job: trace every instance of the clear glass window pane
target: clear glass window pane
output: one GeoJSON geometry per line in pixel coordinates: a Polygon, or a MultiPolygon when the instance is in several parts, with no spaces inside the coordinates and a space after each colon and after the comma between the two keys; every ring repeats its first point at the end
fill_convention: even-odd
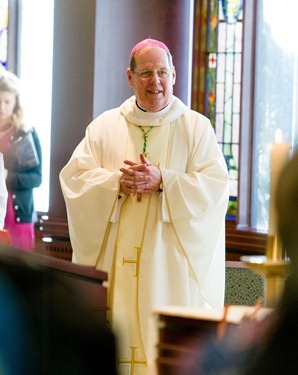
{"type": "Polygon", "coordinates": [[[224,93],[225,87],[224,83],[219,83],[217,84],[216,101],[216,112],[223,113],[224,111],[224,93]]]}
{"type": "Polygon", "coordinates": [[[235,24],[235,43],[234,48],[235,52],[241,53],[242,51],[242,26],[243,26],[241,22],[239,22],[235,24]]]}
{"type": "Polygon", "coordinates": [[[241,85],[241,78],[242,64],[242,60],[241,62],[242,55],[239,53],[235,55],[234,64],[234,82],[240,83],[241,85]]]}
{"type": "Polygon", "coordinates": [[[267,231],[269,224],[270,180],[270,144],[274,142],[276,129],[281,129],[284,141],[289,142],[293,147],[297,147],[298,122],[297,101],[298,71],[298,65],[297,61],[298,49],[297,43],[298,27],[296,16],[298,9],[298,4],[296,0],[285,0],[282,4],[276,0],[257,0],[257,15],[256,66],[254,116],[254,134],[253,153],[252,226],[257,229],[267,231]]]}
{"type": "MultiPolygon", "coordinates": [[[[233,116],[233,129],[232,140],[233,144],[238,144],[240,136],[240,114],[234,113],[233,116]]],[[[237,160],[236,164],[238,170],[238,153],[236,157],[236,154],[235,156],[237,160]]]]}
{"type": "Polygon", "coordinates": [[[219,53],[221,52],[225,52],[226,50],[226,24],[223,22],[222,22],[218,24],[218,46],[217,48],[219,53]]]}
{"type": "Polygon", "coordinates": [[[241,89],[241,85],[237,83],[236,82],[233,86],[233,113],[240,113],[240,101],[241,89]]]}
{"type": "Polygon", "coordinates": [[[217,82],[220,82],[224,83],[225,77],[225,61],[226,55],[223,53],[219,53],[217,58],[218,58],[217,76],[217,82]]]}
{"type": "Polygon", "coordinates": [[[223,114],[217,112],[216,117],[216,126],[215,130],[218,143],[221,144],[223,143],[223,114]]]}
{"type": "Polygon", "coordinates": [[[34,191],[35,205],[36,211],[47,212],[49,204],[49,182],[50,160],[51,117],[52,89],[52,64],[53,42],[53,28],[54,0],[23,0],[21,3],[21,10],[20,15],[21,19],[20,28],[20,53],[19,57],[20,65],[20,79],[22,86],[22,95],[25,115],[28,123],[36,128],[41,142],[43,159],[43,181],[41,187],[34,191]]]}

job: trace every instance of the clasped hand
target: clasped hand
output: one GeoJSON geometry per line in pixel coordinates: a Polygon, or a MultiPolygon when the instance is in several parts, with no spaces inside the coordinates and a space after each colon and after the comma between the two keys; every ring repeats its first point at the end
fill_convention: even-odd
{"type": "Polygon", "coordinates": [[[127,160],[123,162],[130,167],[126,168],[120,168],[120,170],[123,174],[120,179],[121,191],[127,194],[136,193],[149,194],[154,191],[158,190],[162,181],[161,172],[156,166],[151,164],[149,160],[142,154],[140,156],[140,163],[135,162],[127,160]]]}

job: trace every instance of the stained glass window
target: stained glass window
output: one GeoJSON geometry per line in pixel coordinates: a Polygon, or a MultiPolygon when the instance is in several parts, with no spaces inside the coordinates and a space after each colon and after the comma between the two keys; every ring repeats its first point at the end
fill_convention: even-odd
{"type": "Polygon", "coordinates": [[[233,0],[212,0],[207,2],[207,45],[206,54],[207,62],[205,90],[206,90],[205,101],[206,114],[214,125],[218,142],[221,147],[226,160],[229,171],[231,181],[230,190],[230,199],[227,217],[234,219],[236,215],[237,203],[238,177],[240,110],[241,82],[242,35],[243,19],[241,1],[233,0]]]}
{"type": "Polygon", "coordinates": [[[0,0],[0,64],[5,67],[7,66],[7,49],[8,29],[8,0],[0,0]]]}

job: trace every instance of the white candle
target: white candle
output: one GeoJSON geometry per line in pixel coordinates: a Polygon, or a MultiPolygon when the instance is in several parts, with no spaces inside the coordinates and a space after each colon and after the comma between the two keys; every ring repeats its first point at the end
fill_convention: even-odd
{"type": "Polygon", "coordinates": [[[273,236],[277,234],[277,216],[275,206],[275,199],[276,189],[280,172],[286,163],[289,159],[290,153],[290,146],[287,142],[282,142],[282,133],[280,129],[277,129],[275,135],[275,142],[271,144],[270,167],[270,203],[269,220],[269,224],[268,235],[273,236]]]}

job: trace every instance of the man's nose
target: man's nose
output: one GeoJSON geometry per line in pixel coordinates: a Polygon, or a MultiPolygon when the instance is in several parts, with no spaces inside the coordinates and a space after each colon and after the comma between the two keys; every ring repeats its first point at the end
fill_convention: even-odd
{"type": "Polygon", "coordinates": [[[158,74],[158,71],[157,70],[153,70],[152,73],[151,77],[149,78],[154,82],[159,82],[160,78],[158,74]]]}

